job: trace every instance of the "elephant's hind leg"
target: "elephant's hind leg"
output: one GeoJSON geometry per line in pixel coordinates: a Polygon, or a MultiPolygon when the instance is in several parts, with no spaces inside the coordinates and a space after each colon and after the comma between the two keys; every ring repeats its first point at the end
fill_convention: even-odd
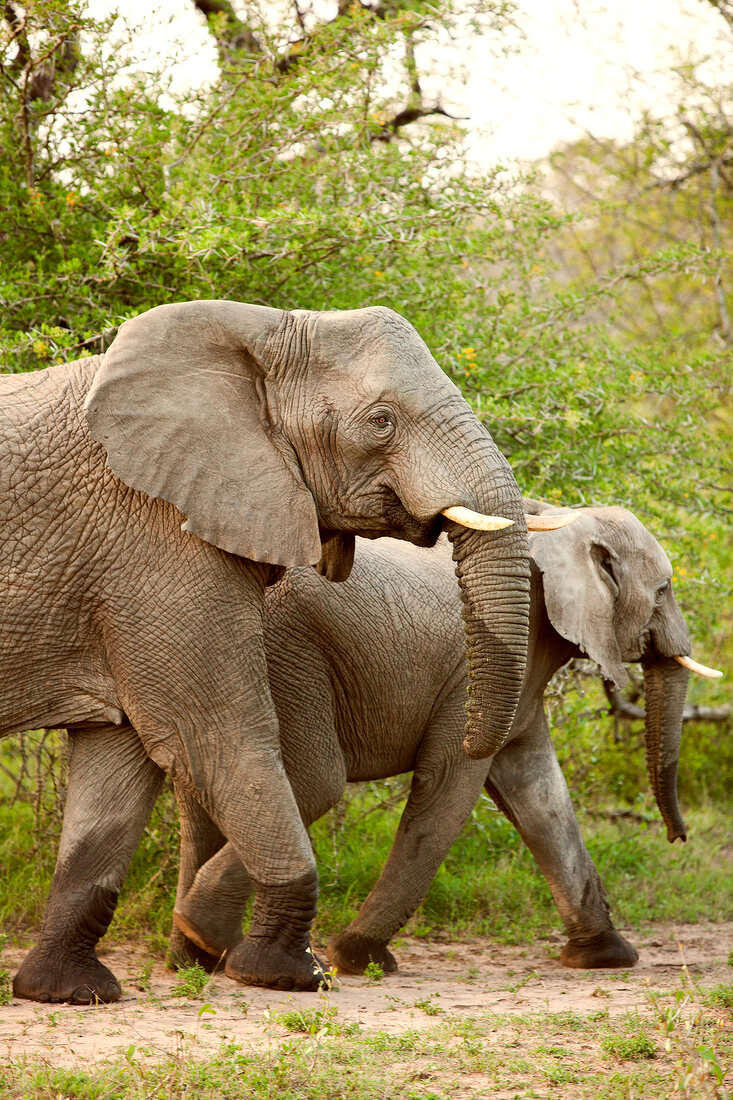
{"type": "Polygon", "coordinates": [[[517,828],[546,879],[568,934],[568,941],[561,954],[561,963],[572,968],[628,968],[638,960],[637,951],[613,926],[605,893],[600,878],[583,841],[565,781],[541,715],[531,738],[511,742],[494,757],[485,787],[501,810],[517,828]]]}
{"type": "Polygon", "coordinates": [[[242,940],[242,915],[245,903],[253,889],[245,870],[222,834],[189,788],[174,783],[179,808],[181,827],[181,843],[178,885],[168,952],[170,963],[175,966],[188,966],[197,963],[211,973],[222,967],[224,954],[242,940]],[[215,889],[211,895],[204,882],[208,877],[205,869],[220,863],[223,851],[229,852],[245,883],[243,899],[233,899],[230,889],[221,894],[215,889]]]}
{"type": "Polygon", "coordinates": [[[58,859],[38,944],[28,953],[13,982],[14,996],[45,1002],[80,1004],[118,1001],[122,992],[116,977],[98,960],[95,949],[112,918],[125,874],[160,789],[162,773],[148,757],[135,731],[131,727],[76,730],[70,737],[69,783],[58,859]]]}
{"type": "Polygon", "coordinates": [[[482,762],[471,761],[461,748],[465,718],[465,692],[462,688],[448,698],[430,724],[420,748],[409,795],[390,854],[380,877],[349,926],[328,942],[327,953],[330,962],[344,973],[362,974],[370,962],[377,963],[386,973],[397,970],[397,963],[387,944],[421,903],[434,877],[479,797],[486,769],[482,762]]]}

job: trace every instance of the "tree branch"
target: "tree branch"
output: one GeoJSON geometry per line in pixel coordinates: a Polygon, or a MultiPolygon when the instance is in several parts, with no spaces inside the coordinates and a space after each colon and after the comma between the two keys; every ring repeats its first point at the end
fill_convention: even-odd
{"type": "Polygon", "coordinates": [[[30,50],[26,33],[26,25],[27,21],[25,15],[21,18],[18,14],[11,0],[5,0],[3,7],[3,16],[9,27],[11,33],[7,45],[10,46],[13,42],[17,42],[17,52],[10,64],[10,68],[17,72],[22,71],[30,59],[30,50]]]}
{"type": "Polygon", "coordinates": [[[463,120],[466,116],[456,116],[451,114],[438,103],[432,106],[422,106],[408,107],[399,112],[389,120],[381,124],[379,132],[370,136],[372,141],[390,142],[401,128],[412,123],[416,120],[434,115],[440,115],[453,120],[463,120]]]}

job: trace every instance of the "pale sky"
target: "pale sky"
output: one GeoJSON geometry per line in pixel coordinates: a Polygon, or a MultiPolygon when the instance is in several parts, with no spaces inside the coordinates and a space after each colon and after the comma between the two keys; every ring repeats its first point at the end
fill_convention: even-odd
{"type": "Polygon", "coordinates": [[[577,138],[588,129],[599,137],[631,138],[633,121],[645,107],[664,109],[668,101],[670,66],[676,61],[711,55],[709,71],[729,75],[733,68],[733,35],[720,33],[725,23],[704,0],[520,0],[520,23],[527,37],[516,55],[495,60],[481,41],[469,40],[459,47],[469,76],[466,85],[444,95],[444,105],[459,115],[469,115],[470,149],[476,160],[489,164],[508,158],[533,159],[546,155],[556,144],[577,138]]]}
{"type": "MultiPolygon", "coordinates": [[[[711,71],[724,74],[733,71],[733,36],[723,31],[724,23],[705,0],[518,0],[518,21],[526,36],[513,56],[501,57],[489,39],[460,38],[445,42],[418,57],[426,93],[440,93],[444,107],[457,115],[466,117],[470,155],[480,164],[489,166],[499,161],[541,158],[559,143],[579,137],[586,129],[598,136],[630,138],[633,121],[644,107],[665,107],[670,81],[668,74],[672,61],[711,55],[711,71]],[[465,68],[466,84],[449,81],[444,74],[451,65],[465,68]]],[[[148,45],[151,52],[170,51],[169,41],[178,36],[188,57],[176,68],[180,84],[199,82],[215,72],[215,49],[191,3],[184,0],[128,0],[123,11],[131,20],[145,19],[151,27],[148,45]]],[[[112,0],[91,0],[95,12],[112,10],[117,6],[112,0]]],[[[313,0],[313,8],[328,11],[333,0],[313,0]]]]}

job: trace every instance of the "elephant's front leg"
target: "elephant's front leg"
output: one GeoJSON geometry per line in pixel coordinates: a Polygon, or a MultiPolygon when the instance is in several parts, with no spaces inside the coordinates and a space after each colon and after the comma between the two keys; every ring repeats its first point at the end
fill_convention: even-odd
{"type": "Polygon", "coordinates": [[[70,737],[69,781],[58,859],[38,944],[28,953],[13,982],[14,995],[44,1002],[68,1002],[75,1004],[118,1001],[122,992],[114,975],[97,958],[95,948],[111,921],[125,874],[160,789],[163,773],[148,757],[136,732],[129,727],[109,727],[75,731],[70,737]]]}
{"type": "Polygon", "coordinates": [[[206,768],[197,787],[202,804],[223,834],[228,836],[256,891],[249,934],[226,956],[226,975],[245,984],[292,990],[317,990],[324,979],[323,970],[310,948],[309,933],[316,911],[318,880],[311,845],[280,758],[276,723],[272,729],[247,730],[245,740],[231,756],[223,745],[219,747],[214,770],[200,759],[206,768]]]}
{"type": "Polygon", "coordinates": [[[163,598],[152,599],[144,588],[125,590],[132,600],[112,616],[107,627],[108,660],[125,712],[129,714],[151,758],[182,788],[194,795],[222,835],[229,839],[257,891],[249,935],[226,959],[226,974],[242,983],[282,989],[317,990],[323,974],[309,947],[309,932],[316,910],[318,882],[313,851],[281,759],[278,721],[269,688],[263,636],[263,594],[267,570],[212,551],[203,544],[186,543],[186,573],[179,586],[168,585],[163,598]],[[152,638],[155,645],[141,646],[140,638],[152,638]],[[133,635],[128,624],[132,617],[138,630],[133,635]]]}
{"type": "Polygon", "coordinates": [[[181,853],[178,885],[169,950],[174,961],[185,966],[197,962],[212,971],[226,954],[241,942],[243,913],[254,889],[251,880],[231,845],[227,843],[191,792],[176,788],[181,822],[181,853]]]}
{"type": "Polygon", "coordinates": [[[597,871],[583,841],[567,787],[546,727],[544,715],[539,715],[531,736],[510,742],[493,759],[486,785],[487,791],[521,834],[547,881],[569,937],[560,957],[564,966],[580,968],[630,967],[638,960],[637,950],[614,929],[610,918],[608,902],[597,871]]]}
{"type": "Polygon", "coordinates": [[[410,792],[390,854],[380,877],[349,926],[328,942],[327,953],[330,962],[346,973],[363,973],[370,961],[376,962],[387,972],[397,971],[397,963],[387,945],[421,903],[435,875],[479,797],[486,772],[486,763],[470,760],[461,746],[465,717],[465,693],[463,689],[458,697],[449,700],[432,722],[420,751],[410,792]]]}

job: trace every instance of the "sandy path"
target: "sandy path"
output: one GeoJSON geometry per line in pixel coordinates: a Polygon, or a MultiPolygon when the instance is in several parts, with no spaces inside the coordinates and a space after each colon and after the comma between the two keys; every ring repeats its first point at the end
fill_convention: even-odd
{"type": "MultiPolygon", "coordinates": [[[[556,958],[563,941],[560,936],[527,946],[503,946],[480,939],[464,942],[404,940],[396,951],[401,970],[373,985],[363,978],[342,977],[340,988],[328,995],[328,1004],[337,1009],[339,1023],[358,1023],[365,1032],[381,1031],[391,1034],[431,1027],[437,1020],[418,1003],[435,1004],[446,1013],[476,1016],[486,1011],[508,1014],[570,1010],[582,1014],[608,1009],[612,1015],[644,1007],[647,989],[668,991],[679,985],[683,965],[703,989],[733,980],[728,958],[733,948],[733,922],[717,924],[665,924],[627,935],[640,949],[640,962],[630,971],[573,971],[562,968],[556,958]]],[[[89,1065],[135,1046],[137,1055],[161,1056],[186,1047],[206,1055],[217,1051],[223,1042],[247,1043],[286,1036],[286,1031],[267,1012],[323,1007],[324,999],[317,994],[283,994],[236,985],[223,976],[216,976],[200,1000],[188,1000],[170,995],[176,977],[158,962],[151,971],[150,992],[139,992],[134,983],[146,956],[123,945],[99,954],[123,982],[123,999],[116,1005],[83,1008],[43,1005],[17,1000],[0,1009],[0,1058],[39,1054],[55,1066],[89,1065]],[[205,1003],[216,1012],[200,1012],[205,1003]]],[[[24,954],[6,950],[2,964],[14,970],[24,954]]]]}

